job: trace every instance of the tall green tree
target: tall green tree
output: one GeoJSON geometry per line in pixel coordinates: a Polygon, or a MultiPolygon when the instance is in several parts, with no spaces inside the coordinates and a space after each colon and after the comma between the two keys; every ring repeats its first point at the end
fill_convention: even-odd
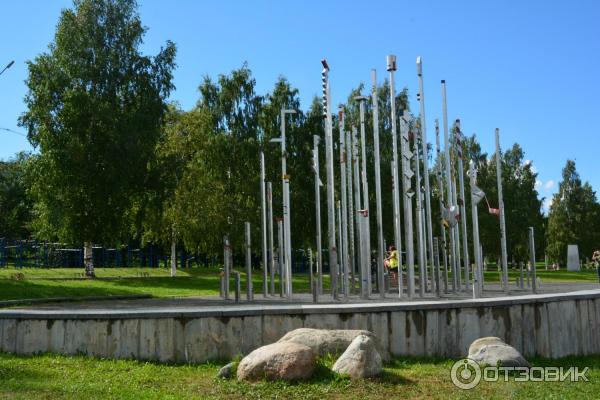
{"type": "Polygon", "coordinates": [[[548,215],[547,252],[553,262],[566,263],[568,244],[574,244],[579,246],[579,253],[581,257],[591,257],[592,253],[600,247],[600,235],[596,228],[600,222],[600,206],[597,201],[596,194],[587,182],[583,183],[576,169],[576,163],[572,160],[568,160],[562,172],[562,180],[559,184],[559,190],[554,196],[548,215]]]}
{"type": "Polygon", "coordinates": [[[5,238],[16,239],[28,238],[31,234],[31,216],[32,201],[27,191],[28,185],[26,173],[26,169],[27,163],[31,161],[30,156],[26,153],[21,152],[16,155],[14,159],[0,162],[0,236],[5,238]]]}
{"type": "Polygon", "coordinates": [[[32,192],[35,197],[36,227],[40,235],[76,244],[83,243],[87,274],[93,276],[92,242],[112,243],[128,240],[128,212],[137,193],[144,191],[148,183],[147,165],[153,154],[166,110],[165,100],[173,88],[172,75],[176,50],[171,41],[154,57],[142,55],[140,49],[146,29],[142,25],[135,0],[75,0],[72,8],[61,11],[54,39],[47,51],[28,63],[29,74],[26,82],[29,90],[25,98],[28,109],[20,118],[20,125],[27,128],[30,142],[40,151],[32,166],[32,192]]]}

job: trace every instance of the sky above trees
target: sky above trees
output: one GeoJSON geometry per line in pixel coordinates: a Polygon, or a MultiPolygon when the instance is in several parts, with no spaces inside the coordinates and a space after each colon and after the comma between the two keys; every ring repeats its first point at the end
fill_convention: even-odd
{"type": "MultiPolygon", "coordinates": [[[[368,82],[370,68],[377,68],[381,82],[385,77],[385,54],[394,53],[398,56],[397,87],[406,87],[414,105],[417,82],[414,62],[417,55],[423,56],[428,127],[441,115],[439,79],[447,79],[449,118],[461,118],[465,134],[476,133],[484,151],[493,152],[493,128],[500,127],[504,148],[518,141],[539,174],[538,191],[549,201],[556,190],[566,158],[575,159],[582,179],[590,182],[594,189],[600,188],[600,174],[596,173],[595,116],[600,104],[597,94],[600,82],[596,69],[600,56],[600,28],[594,20],[600,11],[600,4],[592,1],[547,3],[541,1],[501,3],[465,1],[457,2],[433,1],[423,5],[417,2],[327,3],[313,1],[283,4],[275,8],[272,2],[200,2],[179,0],[169,3],[145,0],[139,2],[142,21],[149,29],[142,50],[154,55],[168,38],[178,45],[177,68],[174,73],[176,89],[169,99],[179,103],[183,109],[190,109],[198,99],[198,88],[205,74],[213,77],[240,67],[246,60],[257,82],[257,93],[267,93],[282,74],[298,89],[302,109],[308,110],[312,97],[320,91],[320,59],[327,56],[331,69],[331,84],[334,103],[344,102],[348,92],[360,82],[368,82]]],[[[26,62],[45,50],[52,40],[61,8],[72,6],[70,1],[38,2],[10,2],[3,5],[4,20],[0,32],[5,39],[0,45],[0,65],[15,59],[15,65],[0,77],[0,127],[22,132],[17,126],[17,118],[26,109],[23,99],[25,94],[26,62]]],[[[0,159],[11,158],[17,151],[31,149],[24,137],[1,130],[0,159]]]]}

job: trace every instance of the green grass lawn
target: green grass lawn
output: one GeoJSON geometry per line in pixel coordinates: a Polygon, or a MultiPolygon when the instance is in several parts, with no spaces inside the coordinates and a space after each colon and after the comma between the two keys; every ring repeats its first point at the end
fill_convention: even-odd
{"type": "MultiPolygon", "coordinates": [[[[122,278],[109,280],[97,279],[73,279],[76,274],[81,274],[80,270],[66,268],[51,269],[22,268],[24,269],[0,269],[0,300],[32,299],[56,297],[74,297],[147,294],[158,297],[179,296],[202,296],[219,295],[219,270],[215,268],[179,270],[175,278],[171,278],[167,269],[132,268],[96,268],[96,275],[100,278],[122,278]],[[149,275],[144,277],[138,277],[141,273],[149,275]],[[16,280],[15,274],[23,274],[16,280]]],[[[295,292],[309,292],[309,275],[295,275],[293,282],[295,292]]],[[[254,289],[256,294],[262,293],[262,271],[253,271],[253,278],[254,289]]],[[[241,273],[242,291],[245,291],[245,274],[241,273]]],[[[324,279],[324,285],[327,285],[328,279],[324,279]]],[[[277,291],[280,285],[276,284],[277,291]]]]}
{"type": "Polygon", "coordinates": [[[556,360],[532,359],[532,364],[536,366],[589,366],[591,371],[587,374],[589,382],[514,382],[513,378],[509,382],[481,383],[473,390],[460,390],[453,386],[449,377],[452,360],[418,359],[396,359],[387,365],[382,376],[375,379],[353,381],[330,372],[326,367],[331,365],[332,360],[322,361],[314,378],[307,382],[292,383],[278,382],[249,384],[215,379],[215,375],[222,364],[180,365],[168,365],[135,361],[105,360],[83,357],[70,357],[51,355],[28,357],[0,354],[0,398],[33,399],[180,399],[192,398],[207,399],[382,399],[390,400],[399,398],[438,399],[585,399],[597,398],[600,391],[600,356],[571,358],[556,360]]]}

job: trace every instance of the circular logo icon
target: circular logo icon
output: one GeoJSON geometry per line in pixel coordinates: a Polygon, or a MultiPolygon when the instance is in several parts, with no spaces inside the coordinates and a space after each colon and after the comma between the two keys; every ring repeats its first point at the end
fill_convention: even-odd
{"type": "Polygon", "coordinates": [[[482,376],[481,369],[477,363],[470,359],[462,359],[455,362],[452,367],[450,375],[453,383],[458,388],[467,390],[476,387],[479,383],[482,376]]]}

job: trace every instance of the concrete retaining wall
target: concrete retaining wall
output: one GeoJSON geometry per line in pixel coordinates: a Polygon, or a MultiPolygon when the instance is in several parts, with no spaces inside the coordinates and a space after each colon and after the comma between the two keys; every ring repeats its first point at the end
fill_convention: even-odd
{"type": "Polygon", "coordinates": [[[469,344],[476,338],[484,336],[498,336],[527,356],[536,355],[553,358],[571,355],[600,354],[600,290],[556,295],[527,296],[447,302],[432,302],[325,305],[249,306],[236,307],[226,306],[218,310],[192,310],[117,312],[6,310],[0,311],[0,351],[22,354],[49,352],[67,354],[84,354],[110,358],[129,358],[176,362],[202,362],[213,359],[229,359],[239,354],[245,354],[262,345],[274,342],[290,330],[301,327],[333,329],[367,329],[374,332],[393,355],[460,357],[466,355],[469,344]]]}

